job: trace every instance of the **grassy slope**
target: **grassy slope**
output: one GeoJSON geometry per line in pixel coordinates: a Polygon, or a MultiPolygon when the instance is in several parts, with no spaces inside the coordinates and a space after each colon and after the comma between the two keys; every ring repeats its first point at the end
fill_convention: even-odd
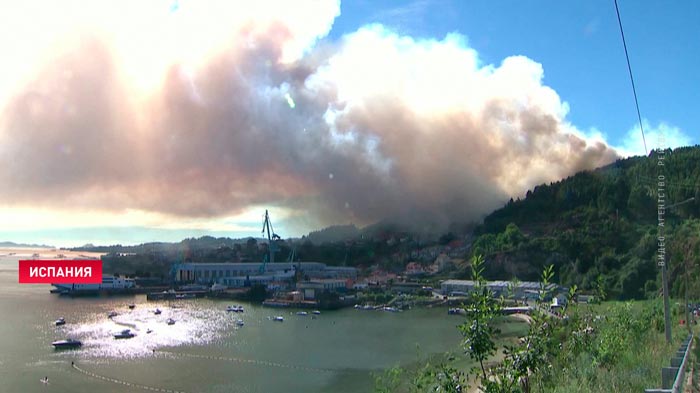
{"type": "MultiPolygon", "coordinates": [[[[625,346],[617,363],[610,368],[595,366],[590,356],[584,355],[578,357],[562,372],[555,379],[554,387],[543,390],[548,392],[575,393],[604,392],[643,392],[645,388],[661,388],[661,368],[668,366],[672,355],[677,349],[681,342],[688,334],[687,328],[677,323],[681,317],[675,315],[672,319],[672,344],[666,344],[664,332],[653,329],[649,329],[639,342],[635,342],[625,346]]],[[[607,302],[601,305],[587,306],[582,306],[580,312],[590,312],[595,315],[611,315],[614,308],[620,306],[620,302],[607,302]]],[[[658,305],[658,301],[643,301],[631,303],[633,312],[640,313],[647,309],[658,305]]]]}

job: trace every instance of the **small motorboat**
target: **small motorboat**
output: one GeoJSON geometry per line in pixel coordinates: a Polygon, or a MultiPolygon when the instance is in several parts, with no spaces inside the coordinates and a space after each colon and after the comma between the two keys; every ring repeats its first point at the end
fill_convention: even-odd
{"type": "Polygon", "coordinates": [[[304,311],[300,311],[296,313],[296,315],[301,316],[307,316],[308,314],[309,313],[304,311]]]}
{"type": "Polygon", "coordinates": [[[123,330],[119,333],[115,334],[114,337],[116,339],[127,339],[132,338],[136,335],[133,333],[132,333],[130,329],[127,329],[123,330]]]}
{"type": "Polygon", "coordinates": [[[128,307],[129,309],[133,309],[135,308],[135,304],[131,303],[133,304],[129,304],[128,307]]]}
{"type": "Polygon", "coordinates": [[[147,329],[146,333],[149,334],[153,332],[153,330],[151,329],[147,329]]]}
{"type": "Polygon", "coordinates": [[[391,312],[397,312],[400,310],[396,309],[398,308],[392,307],[387,306],[383,308],[384,311],[391,312]]]}
{"type": "Polygon", "coordinates": [[[160,315],[162,311],[158,308],[156,308],[154,312],[155,315],[160,315]]]}
{"type": "Polygon", "coordinates": [[[66,322],[64,318],[65,317],[61,317],[54,321],[56,326],[60,326],[65,324],[66,322]]]}
{"type": "Polygon", "coordinates": [[[51,342],[55,349],[76,348],[83,346],[81,341],[68,338],[68,339],[51,342]]]}
{"type": "Polygon", "coordinates": [[[168,325],[172,325],[175,324],[176,321],[173,319],[172,318],[168,318],[166,321],[166,322],[168,325]]]}
{"type": "Polygon", "coordinates": [[[244,312],[244,310],[243,306],[237,305],[233,305],[235,306],[228,306],[226,310],[228,312],[244,312]]]}
{"type": "Polygon", "coordinates": [[[283,316],[275,316],[274,318],[273,316],[273,321],[281,322],[285,321],[284,320],[283,316]]]}
{"type": "Polygon", "coordinates": [[[236,320],[236,324],[239,328],[240,327],[244,326],[244,321],[240,319],[236,320]]]}
{"type": "Polygon", "coordinates": [[[110,311],[107,316],[109,317],[107,318],[112,318],[118,315],[119,314],[115,311],[110,311]]]}
{"type": "Polygon", "coordinates": [[[312,314],[316,315],[320,315],[322,313],[318,310],[314,310],[313,312],[312,310],[312,314]]]}

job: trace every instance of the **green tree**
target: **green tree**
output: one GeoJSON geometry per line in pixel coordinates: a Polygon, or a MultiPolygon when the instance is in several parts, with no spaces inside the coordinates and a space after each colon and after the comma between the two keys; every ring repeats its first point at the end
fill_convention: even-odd
{"type": "Polygon", "coordinates": [[[466,306],[467,314],[466,321],[458,327],[464,338],[462,345],[471,358],[479,362],[483,379],[488,379],[484,365],[484,361],[491,357],[496,351],[495,336],[498,332],[493,323],[500,310],[500,304],[495,300],[493,292],[489,289],[483,276],[484,266],[484,258],[479,255],[472,258],[472,278],[475,283],[475,287],[470,293],[466,306]]]}

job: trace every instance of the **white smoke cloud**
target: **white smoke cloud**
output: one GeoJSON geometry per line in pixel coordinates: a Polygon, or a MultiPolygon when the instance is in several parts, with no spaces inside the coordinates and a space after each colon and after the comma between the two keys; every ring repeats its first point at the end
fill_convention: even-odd
{"type": "Polygon", "coordinates": [[[618,152],[624,157],[628,157],[638,155],[646,155],[654,149],[661,149],[674,148],[691,145],[692,143],[692,138],[686,134],[679,128],[664,122],[660,122],[656,126],[652,126],[647,120],[643,120],[644,130],[644,139],[642,139],[642,134],[639,125],[635,125],[629,129],[624,138],[621,146],[617,147],[618,152]],[[646,139],[646,151],[643,143],[646,139]]]}
{"type": "Polygon", "coordinates": [[[436,228],[453,221],[477,219],[510,197],[520,195],[534,185],[612,162],[618,154],[599,138],[589,138],[566,120],[568,108],[555,91],[543,84],[543,66],[523,56],[508,57],[499,65],[483,64],[464,37],[454,33],[440,40],[414,40],[378,25],[366,26],[336,42],[323,41],[340,9],[337,1],[258,3],[240,9],[240,2],[113,3],[63,3],[21,8],[0,21],[24,20],[48,6],[55,15],[67,15],[66,20],[39,32],[20,28],[21,22],[13,22],[0,33],[19,30],[26,40],[1,39],[0,50],[6,54],[21,53],[22,62],[31,58],[32,67],[22,68],[17,60],[0,65],[0,84],[13,92],[0,100],[0,181],[11,186],[0,190],[0,205],[150,212],[185,217],[220,217],[242,212],[249,206],[271,204],[293,209],[315,225],[352,221],[362,224],[388,217],[419,228],[436,228]],[[35,53],[17,41],[42,50],[35,53]]]}

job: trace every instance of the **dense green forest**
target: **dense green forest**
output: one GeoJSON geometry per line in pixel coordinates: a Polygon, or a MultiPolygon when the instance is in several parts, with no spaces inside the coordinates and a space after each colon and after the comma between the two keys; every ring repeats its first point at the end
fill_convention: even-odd
{"type": "Polygon", "coordinates": [[[626,299],[650,297],[658,293],[660,270],[657,266],[658,236],[664,234],[666,261],[669,267],[672,292],[675,296],[683,292],[686,270],[689,275],[689,293],[695,298],[700,297],[700,272],[698,268],[700,249],[700,146],[651,153],[648,157],[635,157],[621,160],[597,170],[580,172],[559,182],[537,186],[521,200],[509,201],[507,205],[489,215],[475,231],[476,236],[471,251],[472,255],[483,254],[487,260],[487,277],[500,278],[536,279],[543,267],[550,264],[555,266],[558,281],[564,285],[576,285],[585,290],[592,290],[600,278],[610,298],[626,299]],[[663,226],[659,233],[659,202],[665,207],[662,212],[663,226]]]}

